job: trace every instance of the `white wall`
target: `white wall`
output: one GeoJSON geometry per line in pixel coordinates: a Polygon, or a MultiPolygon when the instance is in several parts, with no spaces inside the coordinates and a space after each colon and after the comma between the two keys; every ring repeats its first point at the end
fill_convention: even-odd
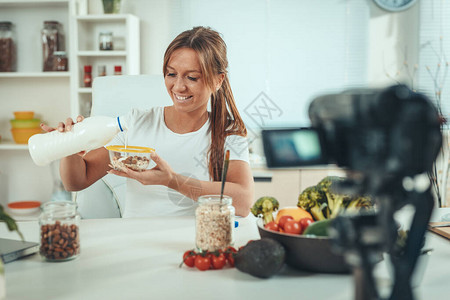
{"type": "MultiPolygon", "coordinates": [[[[419,8],[420,2],[404,12],[393,13],[387,12],[378,7],[372,0],[359,0],[367,1],[370,8],[369,55],[368,80],[374,86],[380,86],[395,83],[393,79],[389,78],[386,73],[394,77],[398,70],[402,67],[405,57],[405,50],[409,62],[414,63],[418,61],[419,35],[419,8]]],[[[122,12],[137,15],[141,20],[141,72],[147,74],[161,74],[162,58],[166,47],[174,37],[169,34],[171,30],[169,24],[170,8],[176,0],[122,0],[122,12]]],[[[101,0],[89,0],[89,14],[102,13],[103,10],[101,0]]],[[[398,81],[407,81],[405,74],[399,74],[398,81]]],[[[311,58],[312,60],[321,58],[311,58]]],[[[306,30],[314,30],[310,28],[306,30]]]]}

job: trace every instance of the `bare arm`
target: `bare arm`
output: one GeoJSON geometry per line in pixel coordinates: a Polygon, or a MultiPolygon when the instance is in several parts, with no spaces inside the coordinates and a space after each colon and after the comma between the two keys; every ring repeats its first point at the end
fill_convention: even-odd
{"type": "Polygon", "coordinates": [[[62,181],[66,190],[71,191],[78,191],[88,187],[101,178],[106,175],[108,170],[110,169],[109,164],[109,155],[107,150],[103,147],[91,151],[82,156],[75,154],[61,159],[60,166],[60,173],[62,181]]]}
{"type": "MultiPolygon", "coordinates": [[[[220,194],[221,188],[221,182],[202,181],[184,176],[174,172],[168,164],[155,153],[151,156],[157,165],[155,168],[142,172],[137,172],[128,169],[124,172],[113,170],[108,171],[113,174],[121,176],[135,179],[145,185],[163,185],[173,189],[190,198],[196,201],[199,196],[211,194],[220,194]]],[[[236,160],[230,160],[224,192],[224,194],[232,197],[234,206],[236,210],[236,215],[243,216],[247,216],[253,203],[254,193],[254,183],[252,174],[249,166],[247,162],[236,160]]]]}

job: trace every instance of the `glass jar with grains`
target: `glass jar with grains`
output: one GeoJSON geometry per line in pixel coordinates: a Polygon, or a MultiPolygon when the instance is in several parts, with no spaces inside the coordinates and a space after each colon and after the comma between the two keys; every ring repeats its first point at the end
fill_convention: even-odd
{"type": "Polygon", "coordinates": [[[42,204],[41,209],[41,213],[39,218],[40,232],[40,239],[41,243],[40,250],[40,254],[42,258],[48,261],[64,261],[73,259],[79,256],[80,252],[80,239],[79,234],[80,216],[77,211],[77,204],[72,201],[52,201],[42,204]]]}
{"type": "Polygon", "coordinates": [[[232,198],[224,195],[222,199],[220,199],[220,195],[207,195],[198,197],[198,206],[195,213],[196,225],[196,246],[198,251],[212,251],[221,250],[233,245],[234,239],[233,229],[234,227],[235,209],[232,205],[232,198]]]}

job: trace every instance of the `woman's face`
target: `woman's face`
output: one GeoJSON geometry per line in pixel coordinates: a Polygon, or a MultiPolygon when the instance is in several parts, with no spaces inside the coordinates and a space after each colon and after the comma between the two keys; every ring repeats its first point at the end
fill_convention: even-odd
{"type": "Polygon", "coordinates": [[[208,101],[210,100],[211,91],[206,84],[204,77],[201,71],[201,67],[197,53],[192,48],[180,48],[173,52],[168,62],[165,78],[165,84],[168,92],[171,97],[175,107],[177,110],[185,112],[192,112],[200,110],[206,111],[208,101]]]}

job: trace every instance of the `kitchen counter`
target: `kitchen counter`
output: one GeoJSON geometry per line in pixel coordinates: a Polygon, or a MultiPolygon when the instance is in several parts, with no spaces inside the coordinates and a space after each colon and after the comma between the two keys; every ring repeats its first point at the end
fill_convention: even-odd
{"type": "MultiPolygon", "coordinates": [[[[160,217],[149,219],[100,219],[82,220],[80,225],[81,255],[73,261],[53,263],[42,261],[38,254],[5,265],[6,285],[6,299],[145,299],[329,299],[353,299],[353,280],[351,275],[315,274],[302,272],[286,267],[277,275],[269,279],[259,279],[229,267],[219,270],[199,271],[195,268],[179,267],[184,251],[194,247],[194,217],[160,217]]],[[[448,276],[450,269],[450,242],[429,232],[426,243],[433,249],[422,284],[415,292],[418,299],[441,299],[450,295],[450,288],[448,276]]],[[[236,247],[243,246],[248,240],[259,238],[255,218],[251,217],[239,218],[239,227],[235,229],[236,247]]],[[[19,227],[28,241],[39,241],[38,225],[36,221],[19,222],[19,227]]],[[[377,276],[380,284],[385,285],[389,283],[387,273],[381,266],[377,276]]],[[[18,235],[7,231],[6,226],[0,226],[0,237],[18,239],[18,235]]]]}

